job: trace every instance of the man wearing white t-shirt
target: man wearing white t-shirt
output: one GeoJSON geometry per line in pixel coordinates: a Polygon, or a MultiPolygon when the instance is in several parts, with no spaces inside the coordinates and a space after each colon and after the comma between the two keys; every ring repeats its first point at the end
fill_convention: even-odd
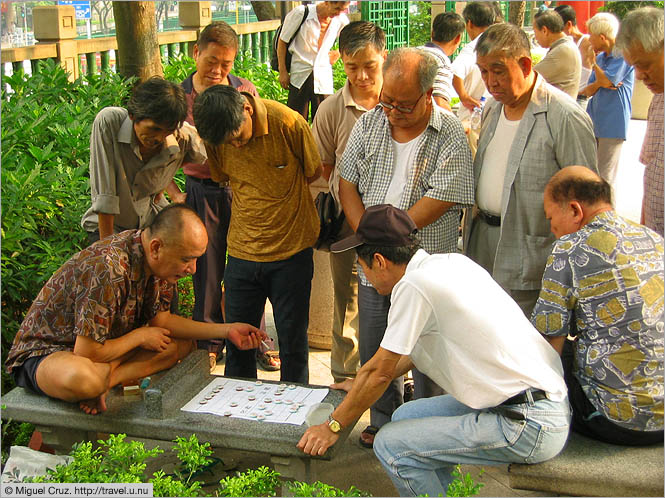
{"type": "MultiPolygon", "coordinates": [[[[433,84],[438,68],[436,60],[427,52],[413,48],[398,48],[389,54],[383,68],[383,84],[378,106],[362,115],[355,124],[340,163],[339,197],[349,225],[354,232],[365,209],[376,204],[391,204],[407,211],[421,230],[424,249],[434,253],[456,252],[457,246],[460,210],[473,202],[471,155],[460,121],[450,113],[433,104],[433,84]]],[[[390,301],[373,287],[358,268],[359,347],[361,364],[369,360],[378,348],[385,330],[390,301]]],[[[371,426],[364,431],[362,439],[365,446],[370,446],[375,432],[390,419],[392,413],[402,402],[402,384],[397,379],[370,411],[371,426]]],[[[416,397],[430,395],[437,390],[429,390],[427,379],[419,379],[418,373],[414,372],[416,397]]]]}
{"type": "Polygon", "coordinates": [[[449,394],[409,402],[395,411],[391,420],[377,435],[373,448],[401,496],[445,496],[456,464],[538,463],[554,457],[562,450],[568,435],[570,415],[561,362],[557,353],[534,328],[516,304],[482,268],[461,254],[429,254],[420,248],[416,225],[406,212],[389,205],[377,205],[367,209],[360,220],[356,234],[331,246],[333,252],[355,248],[363,270],[379,293],[392,297],[386,332],[377,353],[360,370],[356,378],[330,387],[348,390],[348,394],[326,423],[308,428],[298,444],[299,448],[309,455],[321,455],[337,440],[339,431],[354,422],[387,387],[391,379],[416,366],[449,394]]]}
{"type": "Polygon", "coordinates": [[[470,233],[470,238],[465,246],[469,257],[485,268],[522,308],[526,316],[530,316],[539,294],[544,269],[554,238],[541,207],[545,186],[553,174],[563,167],[576,164],[596,170],[596,149],[592,123],[588,116],[570,97],[548,83],[533,70],[528,39],[525,33],[514,25],[506,23],[492,26],[479,37],[476,47],[478,66],[492,97],[485,106],[474,166],[476,193],[477,217],[466,220],[465,238],[470,233]]]}
{"type": "Polygon", "coordinates": [[[324,1],[311,6],[303,5],[294,8],[284,19],[277,48],[279,80],[282,87],[289,90],[287,106],[300,113],[307,121],[310,111],[312,120],[316,113],[318,106],[325,97],[334,93],[332,65],[339,59],[339,52],[331,49],[342,28],[349,23],[349,19],[343,12],[351,2],[331,1],[324,1]],[[287,49],[291,56],[291,66],[287,67],[287,49]]]}

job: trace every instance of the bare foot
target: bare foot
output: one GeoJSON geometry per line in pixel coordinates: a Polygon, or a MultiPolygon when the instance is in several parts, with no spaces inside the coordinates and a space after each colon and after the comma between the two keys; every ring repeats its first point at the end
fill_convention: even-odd
{"type": "Polygon", "coordinates": [[[79,402],[80,409],[87,414],[95,415],[104,412],[107,408],[106,404],[105,399],[108,393],[108,391],[101,395],[96,398],[87,400],[83,400],[79,402]]]}

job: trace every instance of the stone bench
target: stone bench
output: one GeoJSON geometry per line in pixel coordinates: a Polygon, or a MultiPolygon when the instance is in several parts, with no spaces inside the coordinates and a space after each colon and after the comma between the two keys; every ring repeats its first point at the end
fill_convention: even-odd
{"type": "MultiPolygon", "coordinates": [[[[295,447],[306,429],[305,425],[277,424],[204,414],[185,412],[180,410],[190,399],[211,381],[207,352],[199,350],[192,353],[170,370],[152,376],[151,384],[142,396],[124,396],[121,388],[112,389],[107,398],[107,411],[99,415],[86,415],[74,404],[48,398],[17,387],[1,398],[3,418],[33,423],[42,434],[43,441],[60,453],[69,453],[73,443],[85,440],[96,440],[96,433],[123,433],[133,437],[170,441],[179,436],[186,437],[196,434],[200,442],[209,442],[212,447],[263,453],[269,455],[277,471],[285,478],[311,482],[315,481],[310,458],[332,460],[353,428],[349,426],[343,430],[337,443],[322,457],[309,457],[295,447]]],[[[345,395],[345,391],[330,390],[324,401],[338,407],[345,395]]]]}
{"type": "Polygon", "coordinates": [[[607,444],[571,432],[567,445],[560,455],[549,461],[534,465],[512,464],[508,467],[510,488],[541,491],[566,496],[664,496],[664,460],[663,445],[644,447],[632,447],[607,444]]]}

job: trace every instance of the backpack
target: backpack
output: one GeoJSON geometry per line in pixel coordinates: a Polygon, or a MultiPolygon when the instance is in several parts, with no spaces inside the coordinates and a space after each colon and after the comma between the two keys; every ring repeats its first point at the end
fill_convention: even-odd
{"type": "MultiPolygon", "coordinates": [[[[270,63],[271,69],[274,71],[279,71],[277,48],[283,25],[280,25],[275,34],[273,40],[270,63]]],[[[292,55],[288,49],[295,38],[307,18],[309,12],[307,4],[305,7],[303,17],[297,29],[287,43],[286,58],[285,62],[287,71],[290,72],[290,70],[292,55]]]]}

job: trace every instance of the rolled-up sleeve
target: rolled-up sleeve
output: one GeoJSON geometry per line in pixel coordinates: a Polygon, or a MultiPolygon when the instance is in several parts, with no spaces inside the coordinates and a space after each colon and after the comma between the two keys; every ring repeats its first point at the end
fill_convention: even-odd
{"type": "Polygon", "coordinates": [[[119,204],[116,188],[116,160],[114,153],[113,143],[115,135],[110,128],[103,109],[96,117],[93,123],[90,141],[90,160],[89,165],[92,208],[92,212],[99,213],[112,214],[116,215],[120,213],[119,204]]]}
{"type": "Polygon", "coordinates": [[[195,127],[186,122],[184,122],[180,131],[187,139],[188,149],[185,155],[183,163],[192,163],[203,164],[207,159],[207,152],[205,144],[198,134],[195,127]]]}

